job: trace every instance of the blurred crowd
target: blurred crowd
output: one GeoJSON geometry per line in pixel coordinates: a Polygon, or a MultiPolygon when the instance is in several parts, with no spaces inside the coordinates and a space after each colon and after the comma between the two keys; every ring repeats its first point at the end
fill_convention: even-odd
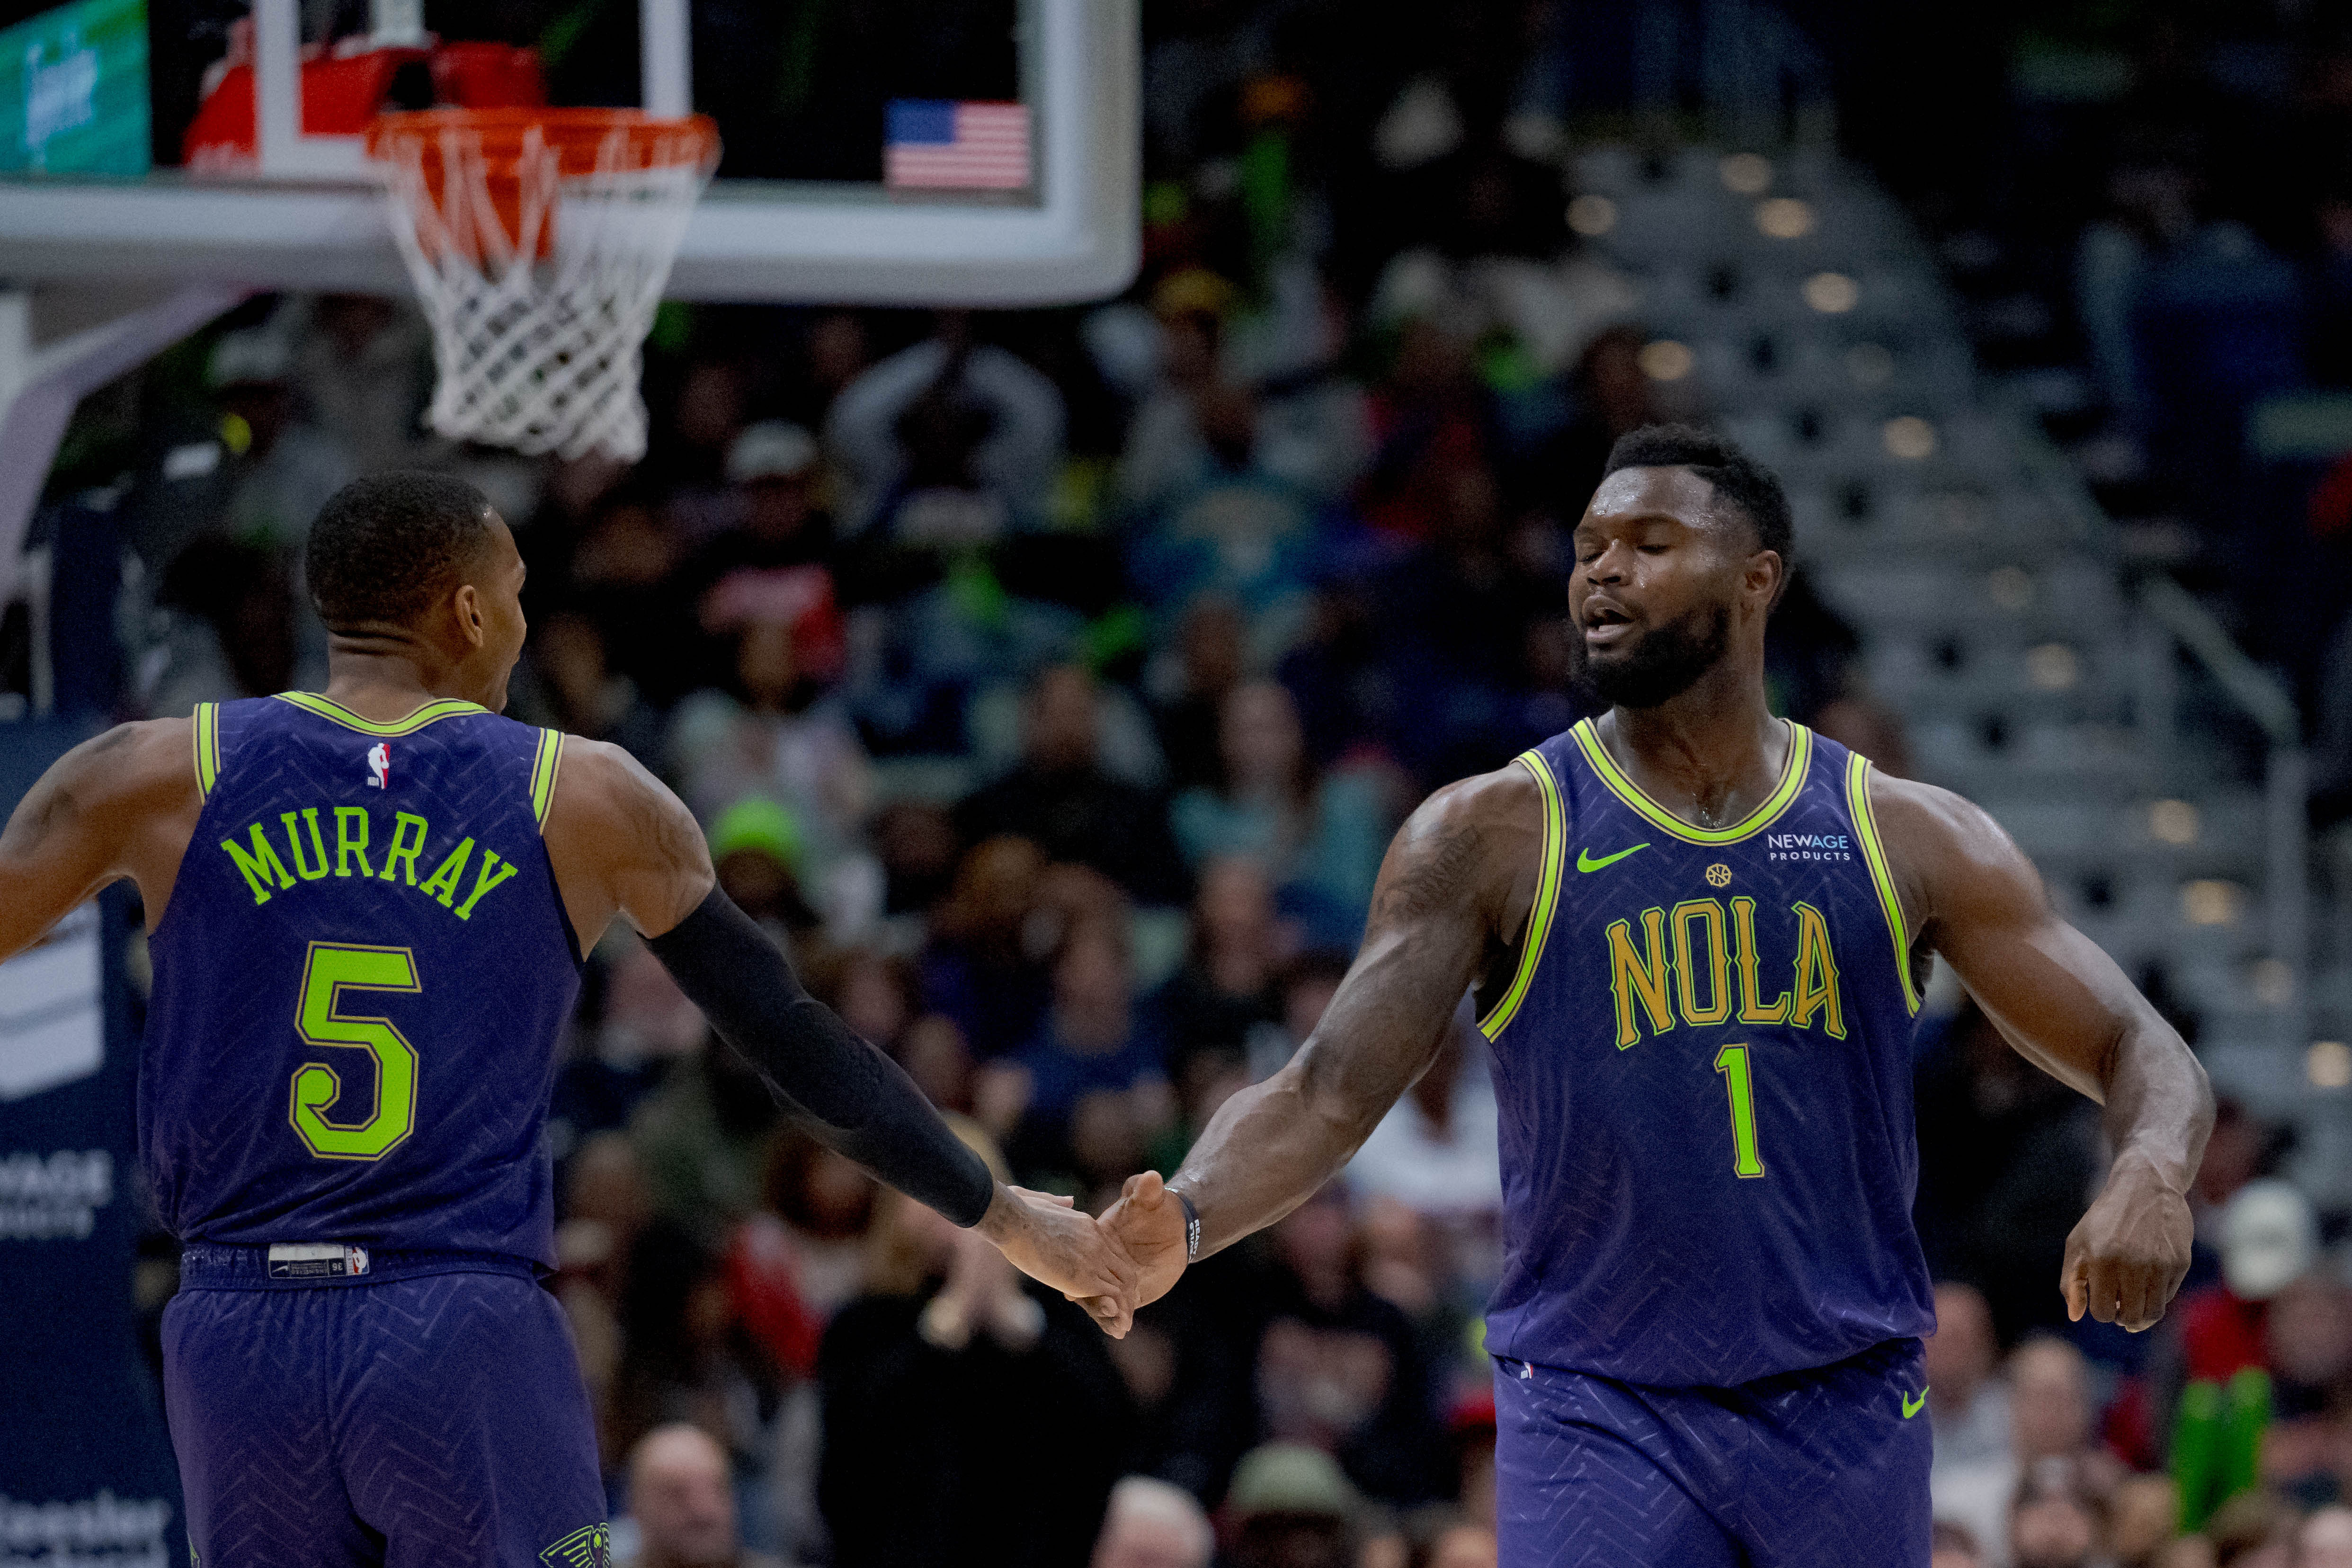
{"type": "Polygon", "coordinates": [[[2147,564],[2177,571],[2222,613],[2239,641],[2289,679],[2318,747],[2318,815],[2332,823],[2352,809],[2352,25],[2340,6],[2274,4],[2224,7],[2162,0],[2032,8],[1973,47],[2004,53],[1968,114],[1982,133],[1945,158],[1887,158],[1888,174],[1913,184],[1966,298],[1979,351],[2042,415],[2147,564]]]}
{"type": "MultiPolygon", "coordinates": [[[[516,531],[532,626],[510,712],[622,745],[672,784],[702,821],[725,889],[783,942],[810,987],[898,1060],[1003,1172],[1098,1208],[1129,1173],[1174,1163],[1226,1095],[1279,1067],[1315,1025],[1349,961],[1389,833],[1431,787],[1488,768],[1591,711],[1565,612],[1566,541],[1616,436],[1659,418],[1705,418],[1690,383],[1646,375],[1636,283],[1581,247],[1568,225],[1566,6],[1519,0],[1427,8],[1411,29],[1368,26],[1344,5],[1199,0],[1148,9],[1144,272],[1122,300],[1082,310],[987,314],[667,305],[646,350],[652,447],[639,463],[529,461],[425,434],[430,341],[405,304],[366,297],[269,297],[82,408],[53,488],[57,541],[111,539],[121,583],[92,610],[120,657],[60,689],[120,717],[322,682],[325,638],[302,594],[299,544],[320,502],[355,474],[413,465],[471,479],[516,531]]],[[[596,949],[554,1094],[562,1300],[594,1397],[624,1560],[652,1565],[1091,1562],[1097,1568],[1467,1568],[1494,1563],[1491,1395],[1477,1317],[1498,1259],[1495,1108],[1479,1037],[1465,1025],[1339,1181],[1270,1232],[1197,1268],[1122,1342],[794,1129],[638,942],[622,932],[596,949]]],[[[1945,1323],[1931,1348],[1941,1568],[2352,1565],[2352,1299],[2266,1128],[2231,1110],[2200,1184],[2200,1272],[2163,1330],[2141,1341],[2063,1320],[2057,1258],[2104,1163],[2095,1110],[2022,1062],[1965,1005],[1922,1030],[1922,1215],[1945,1323]]],[[[2114,210],[2082,235],[2084,310],[2118,439],[2160,467],[2195,367],[2141,356],[2168,300],[2257,274],[2342,291],[2343,257],[2299,270],[2199,205],[2230,182],[2160,174],[2164,142],[2118,143],[2114,210]]],[[[1775,704],[1901,769],[1900,729],[1855,679],[1857,638],[1798,578],[1772,633],[1775,704]]],[[[2315,185],[2312,232],[2352,247],[2352,209],[2315,185]]]]}

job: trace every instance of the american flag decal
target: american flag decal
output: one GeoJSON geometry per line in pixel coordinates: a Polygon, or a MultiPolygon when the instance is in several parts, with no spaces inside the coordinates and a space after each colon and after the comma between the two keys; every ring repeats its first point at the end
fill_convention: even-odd
{"type": "Polygon", "coordinates": [[[1018,102],[893,100],[886,109],[885,184],[894,189],[1022,190],[1032,183],[1029,109],[1018,102]]]}

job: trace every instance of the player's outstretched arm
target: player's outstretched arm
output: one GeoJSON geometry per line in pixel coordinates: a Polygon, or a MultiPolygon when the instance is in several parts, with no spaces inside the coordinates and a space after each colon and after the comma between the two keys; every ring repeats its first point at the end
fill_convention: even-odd
{"type": "Polygon", "coordinates": [[[1872,793],[1911,925],[1947,961],[2009,1043],[2044,1070],[2102,1103],[2115,1161],[2103,1190],[2068,1238],[2060,1284],[2073,1319],[2088,1314],[2139,1332],[2158,1321],[2189,1268],[2192,1226],[2186,1194],[2195,1176],[2212,1120],[2212,1094],[2200,1064],[2104,951],[2055,913],[2031,863],[1985,812],[1948,791],[1874,775],[1872,793]]]}
{"type": "Polygon", "coordinates": [[[551,859],[578,939],[592,946],[616,915],[631,921],[725,1042],[753,1063],[777,1098],[805,1120],[814,1135],[886,1183],[965,1226],[977,1226],[1022,1270],[1077,1300],[1114,1333],[1123,1333],[1132,1310],[1133,1265],[1092,1219],[1058,1200],[997,1183],[976,1153],[962,1143],[900,1068],[804,991],[776,945],[718,889],[702,832],[682,803],[621,748],[567,737],[562,768],[545,830],[551,859]]]}
{"type": "Polygon", "coordinates": [[[165,720],[120,725],[68,752],[33,785],[0,833],[0,960],[37,942],[58,919],[105,885],[129,876],[139,882],[152,924],[161,917],[202,803],[194,769],[191,721],[165,720]]]}
{"type": "MultiPolygon", "coordinates": [[[[1379,874],[1362,947],[1313,1034],[1282,1070],[1226,1100],[1171,1180],[1198,1214],[1202,1257],[1283,1217],[1330,1179],[1433,1058],[1458,1005],[1495,947],[1525,922],[1540,859],[1542,809],[1536,784],[1515,766],[1442,789],[1414,812],[1393,839],[1379,874]]],[[[1138,1305],[1150,1302],[1171,1288],[1187,1262],[1186,1220],[1181,1202],[1154,1172],[1131,1178],[1104,1223],[1120,1236],[1142,1272],[1138,1305]]]]}

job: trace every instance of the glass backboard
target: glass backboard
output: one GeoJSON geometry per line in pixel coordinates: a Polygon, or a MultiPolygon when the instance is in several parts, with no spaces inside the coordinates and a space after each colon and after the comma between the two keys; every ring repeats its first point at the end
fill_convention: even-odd
{"type": "Polygon", "coordinates": [[[724,150],[717,178],[688,226],[667,290],[680,299],[1013,306],[1097,298],[1125,286],[1138,259],[1137,0],[0,0],[0,279],[14,284],[122,279],[395,292],[406,285],[358,132],[379,109],[522,101],[701,111],[717,121],[724,150]]]}

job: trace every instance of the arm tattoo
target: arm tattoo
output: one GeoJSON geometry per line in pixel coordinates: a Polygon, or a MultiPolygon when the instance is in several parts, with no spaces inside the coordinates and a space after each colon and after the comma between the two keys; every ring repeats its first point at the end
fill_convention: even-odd
{"type": "Polygon", "coordinates": [[[26,796],[12,827],[22,824],[27,849],[41,845],[62,816],[79,808],[74,789],[79,772],[96,758],[134,739],[137,731],[131,723],[115,726],[80,748],[78,754],[69,753],[73,766],[61,765],[39,781],[26,796]]]}
{"type": "Polygon", "coordinates": [[[674,809],[656,786],[649,783],[632,792],[627,806],[635,820],[630,826],[634,840],[654,851],[649,858],[659,863],[691,860],[691,836],[681,820],[682,813],[674,809]]]}
{"type": "Polygon", "coordinates": [[[63,785],[53,782],[40,791],[37,803],[28,800],[24,818],[27,831],[26,848],[37,847],[45,841],[49,830],[60,814],[70,803],[63,785]]]}
{"type": "Polygon", "coordinates": [[[1437,826],[1435,842],[1426,847],[1415,846],[1409,858],[1403,858],[1395,880],[1383,890],[1372,913],[1375,921],[1412,919],[1457,902],[1468,882],[1480,853],[1482,834],[1475,824],[1437,826]]]}

